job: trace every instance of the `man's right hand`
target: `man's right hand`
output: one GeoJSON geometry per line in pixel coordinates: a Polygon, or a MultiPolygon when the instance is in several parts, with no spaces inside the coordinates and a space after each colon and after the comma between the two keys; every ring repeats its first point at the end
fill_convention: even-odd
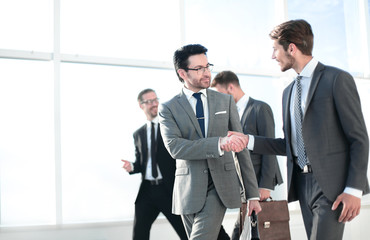
{"type": "Polygon", "coordinates": [[[230,152],[230,151],[239,152],[245,149],[247,145],[247,141],[243,137],[235,135],[229,135],[231,136],[222,137],[220,140],[220,147],[223,151],[230,152]]]}
{"type": "Polygon", "coordinates": [[[124,163],[123,167],[127,172],[131,172],[132,171],[131,162],[130,162],[126,160],[121,159],[123,160],[120,160],[124,163]]]}
{"type": "Polygon", "coordinates": [[[229,130],[227,137],[236,136],[237,136],[243,139],[243,140],[246,144],[246,146],[248,145],[249,141],[249,135],[246,135],[240,132],[230,131],[229,130]]]}

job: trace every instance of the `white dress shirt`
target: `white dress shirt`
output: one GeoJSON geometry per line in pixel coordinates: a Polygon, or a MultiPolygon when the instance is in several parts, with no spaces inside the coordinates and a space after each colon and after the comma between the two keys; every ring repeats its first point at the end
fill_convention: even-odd
{"type": "MultiPolygon", "coordinates": [[[[204,119],[205,134],[205,138],[207,136],[208,128],[209,115],[208,108],[207,94],[206,89],[203,89],[198,92],[202,92],[201,97],[203,105],[204,119]]],[[[196,106],[197,100],[193,95],[194,92],[184,87],[183,86],[183,91],[187,98],[195,114],[196,114],[196,106]]]]}
{"type": "Polygon", "coordinates": [[[247,94],[244,94],[242,98],[240,98],[236,104],[236,105],[239,115],[241,121],[242,117],[242,116],[245,110],[250,98],[247,94]]]}
{"type": "MultiPolygon", "coordinates": [[[[303,114],[302,119],[304,119],[306,104],[308,93],[309,88],[311,83],[313,74],[318,62],[315,58],[312,58],[310,62],[308,63],[307,64],[299,75],[300,76],[302,76],[301,83],[302,88],[301,95],[301,104],[302,112],[303,114]]],[[[290,107],[291,129],[291,138],[292,148],[294,156],[298,156],[297,151],[297,143],[296,130],[294,112],[294,102],[296,91],[296,84],[294,84],[290,100],[290,107]]],[[[309,164],[309,160],[307,157],[308,162],[309,164]]]]}
{"type": "MultiPolygon", "coordinates": [[[[147,144],[148,150],[147,148],[148,155],[148,159],[146,169],[145,179],[148,180],[162,179],[162,176],[159,168],[157,163],[157,168],[158,174],[157,178],[154,178],[152,175],[152,167],[151,148],[151,128],[152,128],[151,124],[153,121],[154,125],[155,139],[157,139],[158,129],[158,117],[157,117],[151,121],[147,121],[147,144]]],[[[158,164],[158,159],[157,162],[158,164]]]]}

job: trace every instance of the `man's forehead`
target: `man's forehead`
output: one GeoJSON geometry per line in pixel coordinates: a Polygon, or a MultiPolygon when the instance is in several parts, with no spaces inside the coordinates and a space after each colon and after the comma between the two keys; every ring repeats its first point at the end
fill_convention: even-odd
{"type": "Polygon", "coordinates": [[[208,60],[206,55],[204,54],[196,54],[198,55],[193,55],[189,57],[188,62],[189,60],[189,65],[198,66],[203,66],[208,64],[208,60]]]}
{"type": "Polygon", "coordinates": [[[144,94],[143,93],[143,98],[145,98],[156,97],[156,93],[154,92],[149,92],[144,94]]]}

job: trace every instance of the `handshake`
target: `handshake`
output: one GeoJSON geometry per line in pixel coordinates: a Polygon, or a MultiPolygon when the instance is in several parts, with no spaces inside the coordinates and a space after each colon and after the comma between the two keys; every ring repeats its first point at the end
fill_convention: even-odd
{"type": "Polygon", "coordinates": [[[238,132],[229,131],[227,135],[228,136],[222,137],[220,139],[220,146],[221,150],[228,152],[232,151],[237,152],[239,152],[243,150],[247,147],[249,140],[249,136],[242,133],[238,132]]]}

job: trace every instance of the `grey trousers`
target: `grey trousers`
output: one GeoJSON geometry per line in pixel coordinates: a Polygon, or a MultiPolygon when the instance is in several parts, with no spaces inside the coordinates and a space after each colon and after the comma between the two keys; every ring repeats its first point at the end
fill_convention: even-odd
{"type": "Polygon", "coordinates": [[[323,193],[312,173],[297,173],[294,180],[297,181],[296,186],[301,210],[308,239],[313,240],[339,240],[343,238],[344,228],[345,224],[338,221],[342,208],[341,204],[335,211],[331,210],[333,202],[326,198],[323,193]]]}
{"type": "Polygon", "coordinates": [[[226,211],[226,207],[222,203],[214,187],[209,189],[204,207],[198,212],[194,214],[185,215],[181,215],[189,240],[214,240],[218,237],[220,230],[221,225],[226,211]]]}

